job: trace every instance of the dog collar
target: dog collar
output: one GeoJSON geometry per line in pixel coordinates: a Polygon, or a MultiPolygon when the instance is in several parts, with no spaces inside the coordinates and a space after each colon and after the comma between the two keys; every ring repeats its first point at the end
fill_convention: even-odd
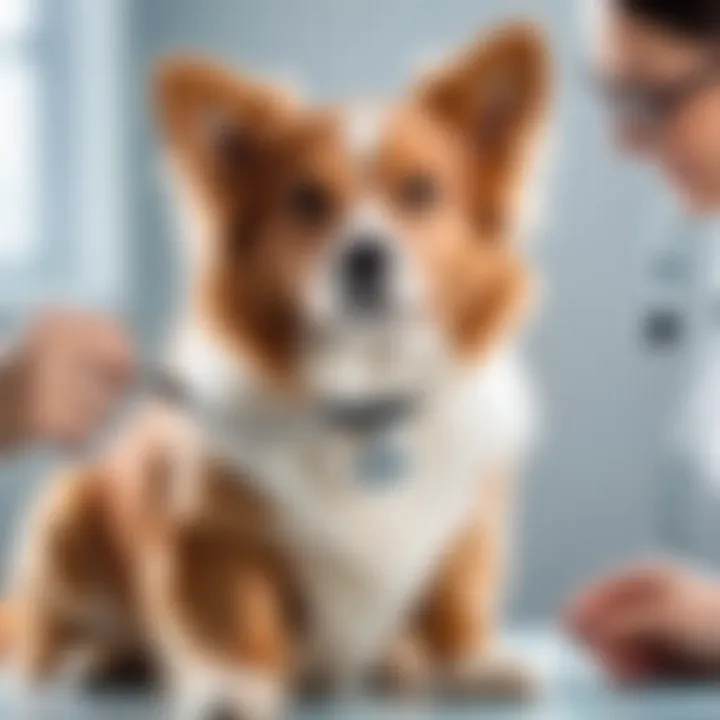
{"type": "Polygon", "coordinates": [[[379,436],[392,430],[410,417],[415,411],[418,403],[416,398],[410,395],[403,395],[397,394],[366,401],[330,400],[319,402],[316,410],[324,424],[336,430],[343,431],[351,435],[370,436],[379,436]]]}
{"type": "MultiPolygon", "coordinates": [[[[410,464],[408,454],[397,428],[415,412],[418,402],[414,397],[397,395],[386,397],[370,402],[328,402],[318,405],[318,417],[325,426],[353,438],[357,444],[354,461],[354,473],[360,485],[375,489],[383,489],[398,484],[406,477],[410,464]]],[[[181,380],[166,368],[157,366],[145,369],[141,383],[147,394],[169,405],[187,412],[199,412],[199,406],[189,389],[181,380]]]]}

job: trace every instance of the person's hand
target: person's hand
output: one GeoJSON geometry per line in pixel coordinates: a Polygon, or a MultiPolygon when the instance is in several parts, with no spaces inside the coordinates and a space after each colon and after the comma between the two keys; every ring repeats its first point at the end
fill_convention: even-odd
{"type": "Polygon", "coordinates": [[[668,564],[656,564],[630,568],[602,580],[583,592],[570,603],[563,619],[570,632],[586,644],[614,678],[622,682],[639,682],[665,677],[699,677],[720,671],[720,584],[708,578],[668,564]]]}
{"type": "Polygon", "coordinates": [[[19,444],[36,441],[48,441],[71,446],[85,441],[108,416],[132,377],[134,366],[133,350],[126,332],[119,324],[96,314],[69,312],[49,312],[34,322],[21,343],[8,357],[1,380],[4,386],[2,394],[5,432],[2,444],[19,444]]]}

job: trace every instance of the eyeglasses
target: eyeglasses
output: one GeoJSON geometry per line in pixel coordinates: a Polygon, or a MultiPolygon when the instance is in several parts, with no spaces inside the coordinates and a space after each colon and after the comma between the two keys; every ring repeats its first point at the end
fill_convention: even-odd
{"type": "Polygon", "coordinates": [[[665,85],[656,85],[622,81],[604,77],[596,78],[596,83],[604,100],[622,126],[646,133],[653,134],[663,130],[669,121],[674,116],[691,100],[700,93],[720,82],[720,59],[716,59],[696,72],[676,82],[665,85]]]}

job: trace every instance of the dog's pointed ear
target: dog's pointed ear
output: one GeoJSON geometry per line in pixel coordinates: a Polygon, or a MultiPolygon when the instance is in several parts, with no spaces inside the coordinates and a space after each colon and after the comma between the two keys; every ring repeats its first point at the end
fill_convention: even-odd
{"type": "Polygon", "coordinates": [[[167,59],[158,66],[154,82],[155,105],[162,135],[173,157],[179,161],[183,170],[215,193],[235,193],[240,183],[257,180],[260,167],[296,106],[290,96],[276,89],[248,81],[229,70],[209,62],[183,57],[167,59]]]}
{"type": "Polygon", "coordinates": [[[418,95],[421,103],[448,124],[452,132],[461,134],[471,161],[473,211],[485,230],[498,236],[512,231],[511,220],[519,214],[515,204],[524,174],[533,155],[532,150],[546,117],[550,91],[550,61],[547,40],[541,30],[527,23],[512,23],[498,29],[469,48],[452,63],[424,80],[420,85],[418,95]]]}

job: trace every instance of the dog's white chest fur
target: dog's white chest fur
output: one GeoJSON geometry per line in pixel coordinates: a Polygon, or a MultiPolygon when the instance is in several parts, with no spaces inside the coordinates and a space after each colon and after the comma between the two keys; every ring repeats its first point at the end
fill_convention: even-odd
{"type": "Polygon", "coordinates": [[[505,463],[514,462],[529,440],[531,407],[524,376],[512,352],[504,353],[450,382],[446,390],[385,439],[403,456],[402,468],[386,486],[369,486],[358,471],[358,458],[366,449],[367,439],[355,439],[312,423],[256,389],[258,385],[228,363],[206,340],[186,342],[178,356],[180,369],[208,411],[198,415],[204,440],[210,449],[252,477],[282,519],[288,549],[293,552],[315,622],[310,640],[317,663],[349,676],[377,660],[406,611],[410,610],[440,557],[477,509],[484,477],[505,463]]]}

